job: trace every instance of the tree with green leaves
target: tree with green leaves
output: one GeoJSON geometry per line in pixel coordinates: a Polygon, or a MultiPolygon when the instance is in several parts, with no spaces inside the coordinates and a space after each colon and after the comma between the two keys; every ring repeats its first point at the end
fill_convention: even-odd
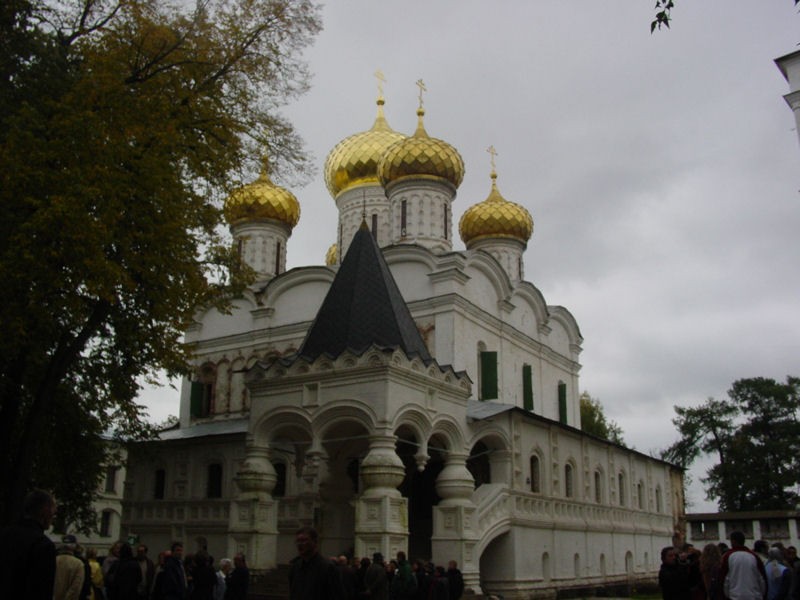
{"type": "Polygon", "coordinates": [[[302,52],[320,29],[319,10],[310,0],[198,0],[197,4],[159,0],[11,0],[0,4],[0,248],[0,277],[4,292],[0,332],[0,525],[14,519],[29,486],[53,489],[69,519],[91,527],[88,505],[104,471],[102,436],[111,430],[122,436],[147,436],[142,407],[134,402],[141,385],[163,369],[169,375],[186,373],[191,350],[180,343],[182,333],[198,306],[223,306],[247,280],[222,233],[221,201],[265,153],[283,174],[302,174],[308,165],[299,138],[278,109],[308,87],[302,52]]]}
{"type": "Polygon", "coordinates": [[[717,461],[702,480],[709,500],[717,500],[722,511],[794,509],[800,497],[797,492],[800,476],[800,377],[787,377],[786,383],[760,377],[740,380],[733,383],[726,399],[718,400],[711,398],[698,407],[675,407],[676,416],[673,420],[681,437],[661,454],[664,459],[687,468],[701,455],[713,455],[717,461]]]}
{"type": "Polygon", "coordinates": [[[587,433],[624,446],[623,433],[621,427],[614,421],[607,418],[604,412],[604,408],[598,399],[594,399],[585,391],[580,397],[581,430],[587,433]]]}

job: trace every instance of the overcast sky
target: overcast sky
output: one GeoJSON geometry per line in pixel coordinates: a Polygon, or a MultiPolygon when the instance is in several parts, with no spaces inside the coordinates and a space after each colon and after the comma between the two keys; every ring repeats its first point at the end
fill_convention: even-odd
{"type": "MultiPolygon", "coordinates": [[[[528,208],[536,225],[525,255],[526,276],[552,305],[564,305],[575,316],[584,338],[580,387],[602,401],[608,416],[621,425],[626,443],[646,453],[674,442],[673,405],[696,405],[710,396],[723,397],[733,380],[746,377],[799,375],[800,348],[800,147],[791,110],[782,98],[790,89],[772,60],[797,49],[800,38],[800,16],[791,0],[678,0],[671,30],[650,34],[652,0],[420,1],[337,0],[323,9],[324,30],[306,55],[313,75],[311,91],[286,110],[316,159],[318,173],[305,187],[293,189],[302,206],[301,218],[288,245],[289,267],[321,263],[336,234],[336,208],[323,183],[322,166],[328,153],[342,138],[371,127],[375,114],[377,68],[385,74],[386,117],[393,129],[410,134],[416,125],[417,79],[425,80],[426,131],[454,145],[465,159],[466,175],[453,207],[455,218],[490,192],[488,145],[497,148],[498,186],[505,197],[528,208]]],[[[170,390],[146,395],[154,419],[177,413],[177,393],[170,390]]],[[[692,511],[711,510],[697,482],[688,493],[692,511]]]]}

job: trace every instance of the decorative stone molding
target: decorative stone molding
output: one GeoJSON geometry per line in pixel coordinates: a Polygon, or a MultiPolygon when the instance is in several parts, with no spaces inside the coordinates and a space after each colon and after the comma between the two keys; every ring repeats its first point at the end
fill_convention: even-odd
{"type": "Polygon", "coordinates": [[[416,373],[425,373],[429,377],[445,384],[456,385],[463,390],[471,392],[471,381],[465,372],[457,372],[449,365],[441,366],[434,359],[427,364],[417,357],[408,357],[402,350],[373,346],[368,350],[360,354],[344,352],[334,359],[323,356],[312,362],[301,357],[294,359],[279,359],[268,365],[260,364],[246,373],[247,384],[270,381],[298,376],[312,377],[317,374],[367,368],[393,367],[416,373]]]}

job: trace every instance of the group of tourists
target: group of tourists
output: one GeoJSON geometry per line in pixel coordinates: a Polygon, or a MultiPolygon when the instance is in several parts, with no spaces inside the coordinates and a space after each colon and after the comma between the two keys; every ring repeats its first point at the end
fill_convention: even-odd
{"type": "Polygon", "coordinates": [[[51,527],[56,511],[55,501],[49,493],[36,489],[25,498],[23,518],[17,523],[0,531],[0,576],[5,583],[3,597],[20,600],[246,600],[249,581],[249,574],[244,555],[238,554],[232,559],[219,560],[219,568],[215,568],[213,559],[203,550],[184,556],[182,543],[176,542],[159,554],[157,564],[149,558],[147,545],[138,544],[135,549],[127,542],[117,542],[110,548],[107,556],[101,561],[93,549],[83,550],[72,535],[63,536],[58,548],[45,533],[51,527]]]}
{"type": "Polygon", "coordinates": [[[420,560],[410,563],[403,551],[398,552],[395,560],[385,561],[383,555],[377,552],[372,555],[372,559],[342,556],[325,558],[320,554],[318,533],[312,527],[303,527],[297,531],[295,539],[298,555],[291,563],[289,578],[291,600],[460,600],[464,590],[463,577],[455,561],[450,561],[447,568],[420,560]]]}
{"type": "Polygon", "coordinates": [[[170,549],[160,552],[156,564],[147,556],[148,550],[144,544],[137,545],[137,555],[133,557],[131,548],[127,543],[119,542],[112,546],[109,555],[102,563],[100,581],[103,585],[102,590],[93,578],[94,598],[88,596],[89,600],[245,600],[249,582],[249,574],[244,555],[238,554],[232,559],[223,558],[215,569],[214,560],[204,549],[194,554],[185,554],[181,542],[172,542],[170,549]]]}
{"type": "Polygon", "coordinates": [[[752,550],[746,547],[744,532],[735,531],[730,534],[731,547],[724,543],[707,544],[701,552],[688,543],[679,548],[665,547],[661,553],[662,563],[659,574],[659,582],[664,600],[800,600],[800,561],[795,546],[784,547],[780,542],[771,546],[763,540],[756,541],[752,550]]]}

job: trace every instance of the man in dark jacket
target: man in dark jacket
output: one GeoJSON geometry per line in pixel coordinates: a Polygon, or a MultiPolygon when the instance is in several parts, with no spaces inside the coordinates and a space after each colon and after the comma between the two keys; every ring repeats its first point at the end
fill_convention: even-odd
{"type": "Polygon", "coordinates": [[[662,591],[662,596],[664,600],[686,600],[690,598],[690,589],[688,568],[686,564],[679,563],[677,549],[673,547],[664,547],[661,552],[661,558],[662,562],[659,574],[659,585],[662,591]]]}
{"type": "Polygon", "coordinates": [[[26,498],[24,504],[24,516],[20,522],[5,529],[0,534],[0,581],[2,581],[9,598],[31,600],[52,600],[53,596],[56,566],[56,552],[54,544],[44,533],[51,525],[56,512],[56,502],[49,493],[39,490],[33,490],[26,498]]]}
{"type": "Polygon", "coordinates": [[[186,577],[183,566],[183,545],[179,542],[174,542],[171,546],[170,555],[165,558],[164,566],[159,583],[159,596],[165,600],[185,600],[187,593],[186,577]]]}
{"type": "Polygon", "coordinates": [[[457,567],[457,563],[454,559],[448,562],[448,568],[446,574],[449,584],[449,600],[460,600],[464,590],[464,583],[462,573],[457,567]]]}
{"type": "Polygon", "coordinates": [[[364,579],[365,595],[372,600],[385,600],[388,596],[388,585],[386,569],[382,553],[376,552],[373,556],[372,564],[368,568],[365,574],[364,579]]]}
{"type": "Polygon", "coordinates": [[[298,552],[298,556],[292,560],[289,577],[290,589],[290,600],[341,600],[343,595],[342,585],[337,568],[332,562],[323,558],[318,552],[318,535],[315,529],[308,527],[303,527],[296,532],[296,545],[298,552]]]}

